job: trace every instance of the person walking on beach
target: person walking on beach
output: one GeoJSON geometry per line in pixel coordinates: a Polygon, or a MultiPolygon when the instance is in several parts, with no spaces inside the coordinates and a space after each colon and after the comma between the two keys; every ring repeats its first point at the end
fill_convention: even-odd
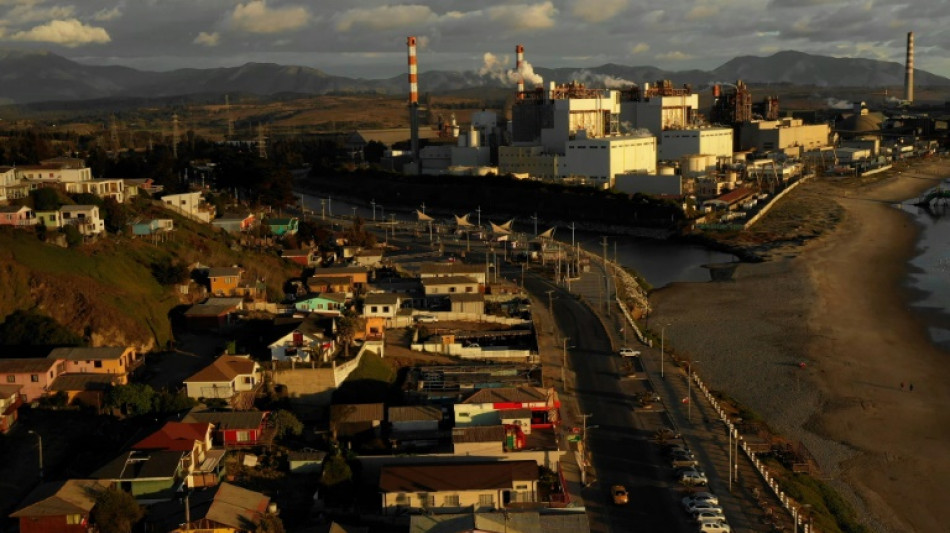
{"type": "Polygon", "coordinates": [[[911,382],[909,385],[909,391],[912,392],[913,392],[914,388],[913,384],[911,382]]]}
{"type": "Polygon", "coordinates": [[[900,391],[903,392],[904,390],[905,383],[903,382],[901,382],[900,385],[900,391]]]}

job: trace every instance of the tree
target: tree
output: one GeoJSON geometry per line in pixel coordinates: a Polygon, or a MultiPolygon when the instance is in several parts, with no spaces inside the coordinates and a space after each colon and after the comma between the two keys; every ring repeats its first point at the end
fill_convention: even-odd
{"type": "Polygon", "coordinates": [[[66,242],[69,247],[76,247],[83,243],[83,237],[77,227],[71,224],[63,226],[62,230],[66,237],[66,242]]]}
{"type": "Polygon", "coordinates": [[[341,454],[337,453],[326,460],[322,471],[320,483],[324,490],[323,493],[326,499],[329,503],[346,503],[352,498],[353,486],[353,472],[345,457],[341,454]]]}
{"type": "Polygon", "coordinates": [[[361,321],[352,309],[347,309],[339,318],[337,322],[337,335],[343,344],[344,350],[344,355],[348,358],[350,344],[355,337],[356,333],[361,329],[362,325],[361,321]]]}
{"type": "Polygon", "coordinates": [[[284,437],[287,433],[297,436],[302,434],[304,427],[302,423],[298,420],[294,414],[289,411],[281,409],[275,412],[270,418],[272,424],[275,429],[275,438],[279,439],[284,437]]]}
{"type": "Polygon", "coordinates": [[[106,229],[112,233],[119,233],[125,230],[129,220],[129,215],[128,210],[124,205],[120,204],[113,198],[106,198],[103,202],[101,209],[106,229]]]}
{"type": "Polygon", "coordinates": [[[256,524],[255,533],[285,533],[285,529],[281,520],[277,515],[269,512],[266,512],[261,518],[259,522],[256,524]]]}
{"type": "Polygon", "coordinates": [[[45,187],[30,191],[35,211],[49,211],[58,209],[62,204],[59,194],[56,188],[50,187],[45,187]]]}
{"type": "Polygon", "coordinates": [[[189,273],[187,268],[184,264],[173,262],[170,256],[164,256],[151,264],[150,267],[152,274],[161,285],[168,286],[179,284],[187,280],[189,273]]]}
{"type": "Polygon", "coordinates": [[[116,488],[110,488],[100,492],[96,498],[96,503],[91,513],[93,522],[97,525],[100,533],[129,533],[134,525],[144,517],[144,509],[139,505],[131,494],[116,488]]]}
{"type": "Polygon", "coordinates": [[[38,313],[34,311],[17,310],[7,316],[0,326],[0,337],[3,345],[55,345],[78,346],[83,344],[82,338],[69,330],[50,317],[38,313]]]}
{"type": "Polygon", "coordinates": [[[155,391],[148,385],[136,383],[132,383],[127,385],[117,385],[110,388],[107,392],[105,400],[105,405],[109,407],[114,407],[131,416],[137,416],[149,413],[153,411],[154,405],[155,391]]]}

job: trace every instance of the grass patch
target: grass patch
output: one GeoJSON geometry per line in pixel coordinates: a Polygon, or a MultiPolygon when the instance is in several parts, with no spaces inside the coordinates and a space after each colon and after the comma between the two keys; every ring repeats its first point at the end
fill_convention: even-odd
{"type": "Polygon", "coordinates": [[[786,493],[801,504],[811,506],[812,525],[816,530],[828,533],[840,532],[845,533],[869,533],[871,529],[860,523],[857,515],[849,503],[827,484],[806,474],[789,473],[780,468],[777,462],[770,462],[770,468],[774,471],[781,472],[778,480],[786,493]]]}

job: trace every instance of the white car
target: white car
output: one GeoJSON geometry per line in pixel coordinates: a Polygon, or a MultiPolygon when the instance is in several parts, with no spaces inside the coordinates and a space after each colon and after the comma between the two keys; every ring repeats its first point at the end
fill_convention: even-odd
{"type": "Polygon", "coordinates": [[[693,468],[693,470],[685,470],[681,475],[679,481],[682,484],[690,486],[704,486],[708,484],[708,477],[702,472],[693,468]]]}
{"type": "Polygon", "coordinates": [[[727,523],[723,522],[703,522],[699,524],[697,530],[701,533],[731,533],[731,528],[727,523]]]}
{"type": "Polygon", "coordinates": [[[697,492],[685,497],[681,500],[684,508],[694,503],[703,502],[710,503],[714,505],[718,505],[720,499],[710,492],[697,492]]]}
{"type": "Polygon", "coordinates": [[[437,317],[433,315],[423,314],[419,314],[421,315],[416,315],[415,320],[418,323],[434,323],[438,321],[437,317]]]}
{"type": "Polygon", "coordinates": [[[619,349],[618,354],[623,357],[635,357],[640,355],[641,351],[636,351],[631,348],[627,347],[623,347],[619,349]]]}

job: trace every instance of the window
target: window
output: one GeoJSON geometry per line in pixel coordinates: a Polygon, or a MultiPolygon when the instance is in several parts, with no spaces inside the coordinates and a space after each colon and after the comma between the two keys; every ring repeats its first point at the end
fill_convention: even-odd
{"type": "Polygon", "coordinates": [[[404,493],[397,493],[395,496],[395,503],[398,505],[404,505],[408,503],[408,499],[406,494],[404,493]]]}
{"type": "Polygon", "coordinates": [[[250,439],[250,433],[247,431],[236,431],[236,441],[239,442],[248,442],[250,439]]]}
{"type": "Polygon", "coordinates": [[[493,507],[494,503],[493,494],[481,494],[479,497],[479,506],[486,507],[493,507]]]}
{"type": "Polygon", "coordinates": [[[515,487],[516,490],[526,490],[528,489],[528,485],[526,484],[519,484],[515,485],[515,487]]]}
{"type": "Polygon", "coordinates": [[[371,305],[370,310],[373,313],[377,313],[378,311],[378,307],[376,306],[372,306],[371,305]]]}
{"type": "Polygon", "coordinates": [[[78,514],[70,514],[66,516],[66,525],[78,525],[82,524],[82,515],[78,514]]]}
{"type": "Polygon", "coordinates": [[[466,287],[465,290],[466,293],[470,293],[473,292],[473,288],[469,286],[470,287],[466,287]]]}
{"type": "Polygon", "coordinates": [[[455,494],[453,495],[445,495],[443,498],[443,506],[450,507],[456,507],[460,506],[460,502],[459,495],[455,494]]]}
{"type": "Polygon", "coordinates": [[[6,378],[6,382],[9,383],[15,383],[16,381],[16,376],[14,375],[7,375],[6,378]]]}
{"type": "Polygon", "coordinates": [[[101,360],[97,360],[95,361],[93,366],[96,368],[102,368],[102,362],[101,360]]]}
{"type": "Polygon", "coordinates": [[[33,383],[37,383],[39,382],[39,378],[37,374],[31,374],[31,382],[33,383]]]}
{"type": "Polygon", "coordinates": [[[420,505],[427,508],[431,507],[435,507],[436,503],[435,494],[421,493],[419,495],[420,505]]]}

